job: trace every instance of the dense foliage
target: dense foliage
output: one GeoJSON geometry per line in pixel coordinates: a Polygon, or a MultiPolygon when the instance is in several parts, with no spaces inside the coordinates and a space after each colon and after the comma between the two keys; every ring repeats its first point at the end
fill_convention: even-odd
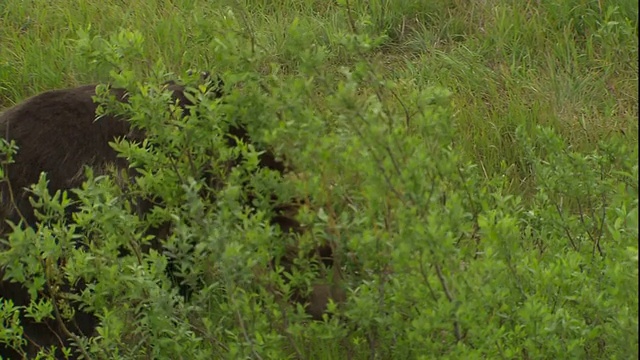
{"type": "MultiPolygon", "coordinates": [[[[34,299],[24,309],[2,300],[0,342],[17,345],[23,342],[17,315],[20,310],[36,318],[69,316],[77,306],[96,313],[101,321],[94,338],[75,337],[71,352],[98,359],[320,358],[421,359],[440,358],[463,359],[632,358],[638,356],[638,138],[628,140],[629,127],[582,143],[571,138],[565,127],[521,116],[521,108],[506,109],[497,137],[482,129],[474,145],[454,92],[464,90],[394,78],[382,72],[373,52],[403,36],[383,8],[351,8],[347,1],[342,9],[351,29],[329,35],[325,45],[314,41],[317,35],[294,19],[280,54],[287,63],[277,63],[274,54],[243,32],[204,34],[193,28],[189,35],[200,39],[213,65],[210,70],[224,80],[225,97],[215,100],[193,76],[171,71],[166,61],[145,59],[151,40],[136,30],[122,30],[105,37],[86,27],[74,34],[73,49],[112,85],[129,89],[128,105],[101,98],[102,111],[124,114],[149,135],[144,142],[118,140],[112,145],[141,171],[134,180],[117,171],[98,176],[88,167],[84,187],[72,191],[80,208],[70,221],[63,213],[74,197],[67,193],[48,194],[45,174],[32,189],[41,220],[36,228],[17,227],[4,241],[0,257],[6,279],[26,284],[34,299]],[[307,289],[325,279],[347,291],[347,302],[330,305],[324,321],[309,321],[301,305],[287,300],[293,288],[307,289]],[[283,199],[304,199],[297,218],[307,227],[302,236],[285,236],[269,223],[269,195],[275,193],[283,199]],[[178,77],[191,86],[195,103],[192,113],[185,115],[161,89],[164,81],[178,77]],[[260,147],[268,147],[289,162],[294,171],[284,176],[264,169],[256,172],[260,147]],[[333,270],[309,262],[305,252],[324,241],[335,245],[333,270]],[[254,143],[230,147],[223,139],[229,127],[245,123],[254,143]],[[164,200],[143,220],[134,207],[136,198],[153,195],[164,200]],[[292,243],[298,248],[294,269],[288,274],[271,260],[283,254],[292,243]],[[160,248],[147,249],[156,241],[147,230],[169,220],[173,229],[160,248]],[[194,292],[184,298],[166,272],[169,265],[194,292]],[[231,170],[226,165],[240,153],[246,161],[231,170]],[[253,209],[244,205],[249,192],[257,195],[253,209]],[[63,285],[88,283],[81,294],[63,285]],[[218,181],[213,187],[204,174],[214,172],[218,181]],[[329,62],[336,62],[335,71],[326,71],[329,62]],[[487,145],[475,154],[468,149],[487,145]]],[[[619,20],[591,24],[581,17],[577,30],[601,25],[598,35],[575,41],[597,53],[601,43],[630,41],[637,34],[626,34],[619,20]]],[[[534,52],[518,43],[535,44],[544,35],[534,29],[515,29],[505,47],[525,51],[511,72],[535,71],[534,52]]],[[[243,14],[228,9],[216,18],[219,28],[236,29],[247,27],[243,14]]],[[[477,120],[473,126],[498,126],[492,121],[477,120]]],[[[605,16],[619,15],[622,9],[610,7],[605,16]]],[[[556,3],[553,14],[569,16],[556,3]]],[[[474,81],[494,81],[478,74],[474,81]]],[[[4,143],[4,153],[16,151],[4,143]]]]}

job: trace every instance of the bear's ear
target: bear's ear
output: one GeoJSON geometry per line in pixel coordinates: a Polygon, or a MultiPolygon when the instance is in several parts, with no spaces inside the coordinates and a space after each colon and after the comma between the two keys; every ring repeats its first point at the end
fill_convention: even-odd
{"type": "Polygon", "coordinates": [[[220,76],[216,76],[212,77],[209,72],[203,72],[202,74],[204,82],[205,82],[210,94],[213,94],[215,98],[221,98],[224,94],[224,82],[220,76]],[[206,79],[204,76],[206,73],[206,79]]]}
{"type": "MultiPolygon", "coordinates": [[[[206,84],[207,88],[211,94],[213,94],[215,98],[221,98],[224,94],[224,83],[220,76],[212,76],[210,71],[200,71],[200,81],[205,84],[206,84]]],[[[188,70],[187,73],[190,77],[196,74],[196,70],[188,70]]]]}
{"type": "MultiPolygon", "coordinates": [[[[208,71],[202,71],[198,74],[200,75],[200,80],[204,82],[209,81],[211,78],[211,73],[208,71]]],[[[193,76],[196,72],[196,71],[192,69],[190,69],[186,71],[188,76],[193,76]]]]}
{"type": "Polygon", "coordinates": [[[209,71],[203,71],[200,73],[201,79],[201,80],[205,81],[209,81],[211,79],[211,75],[209,71]]]}

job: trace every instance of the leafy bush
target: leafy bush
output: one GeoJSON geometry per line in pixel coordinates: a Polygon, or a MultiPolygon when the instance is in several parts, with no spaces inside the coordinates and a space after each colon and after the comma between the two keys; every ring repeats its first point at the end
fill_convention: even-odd
{"type": "MultiPolygon", "coordinates": [[[[69,222],[64,211],[71,202],[69,193],[48,194],[45,175],[32,189],[41,220],[35,229],[18,227],[7,236],[0,258],[6,279],[26,284],[33,298],[29,306],[15,306],[4,298],[0,312],[4,326],[0,341],[15,346],[22,341],[17,310],[37,317],[68,318],[77,307],[95,313],[101,322],[93,338],[75,337],[72,351],[90,358],[513,358],[628,358],[638,355],[637,244],[638,229],[637,152],[611,137],[590,153],[573,152],[551,128],[519,126],[516,132],[522,156],[519,163],[502,165],[523,167],[537,186],[531,198],[509,193],[506,177],[488,178],[456,145],[456,122],[446,89],[413,87],[411,92],[398,97],[396,81],[380,78],[372,62],[358,55],[370,39],[355,35],[344,39],[345,49],[361,59],[337,75],[321,73],[314,62],[322,62],[322,48],[302,49],[293,44],[289,54],[300,54],[295,74],[284,74],[275,65],[265,77],[252,66],[265,54],[246,47],[238,34],[214,39],[211,50],[228,95],[216,100],[190,76],[182,79],[193,88],[194,107],[186,117],[160,86],[170,75],[160,61],[142,75],[134,54],[145,45],[139,33],[124,31],[108,41],[81,32],[78,48],[101,67],[109,62],[112,85],[128,89],[130,102],[125,105],[101,98],[103,111],[125,114],[148,134],[144,141],[118,140],[112,145],[140,171],[134,180],[116,169],[98,177],[88,168],[84,187],[72,190],[80,209],[69,222]],[[307,292],[316,284],[346,288],[349,297],[344,304],[329,304],[330,315],[320,322],[308,321],[302,307],[289,299],[296,288],[307,292]],[[298,218],[307,229],[300,237],[286,236],[269,223],[271,193],[282,199],[303,199],[298,218]],[[265,169],[257,170],[259,148],[267,146],[290,162],[295,172],[284,176],[265,169]],[[326,241],[334,246],[334,267],[330,270],[309,261],[306,251],[326,241]],[[245,124],[254,143],[229,147],[223,136],[234,123],[245,124]],[[136,200],[147,197],[163,199],[145,218],[136,213],[136,200]],[[158,248],[148,230],[170,221],[173,230],[158,248]],[[283,264],[271,262],[294,248],[294,266],[285,273],[283,264]],[[194,291],[184,298],[165,271],[171,267],[173,276],[194,291]],[[252,208],[245,205],[248,192],[257,194],[252,208]],[[241,154],[245,160],[230,170],[227,165],[241,154]],[[64,284],[87,284],[81,293],[64,284]],[[218,182],[207,181],[213,173],[218,182]]],[[[223,20],[237,26],[232,12],[223,20]]]]}

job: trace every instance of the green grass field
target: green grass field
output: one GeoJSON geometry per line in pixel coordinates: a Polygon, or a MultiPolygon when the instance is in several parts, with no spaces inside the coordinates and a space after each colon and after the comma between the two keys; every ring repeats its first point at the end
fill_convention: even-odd
{"type": "MultiPolygon", "coordinates": [[[[513,129],[520,124],[540,124],[553,126],[572,145],[580,149],[591,149],[599,139],[623,134],[630,144],[637,143],[638,42],[637,31],[637,3],[633,1],[475,1],[436,1],[388,1],[353,1],[353,18],[360,30],[385,39],[372,47],[369,53],[386,76],[417,87],[442,86],[452,91],[460,142],[490,176],[499,170],[499,162],[515,163],[519,154],[517,144],[513,144],[513,129]]],[[[325,72],[336,72],[339,66],[354,62],[340,49],[340,35],[351,31],[346,9],[336,1],[241,1],[237,2],[175,1],[83,3],[77,6],[58,1],[50,3],[6,0],[2,3],[0,83],[0,105],[8,106],[43,90],[106,80],[106,76],[95,71],[73,46],[76,32],[90,27],[92,33],[108,37],[121,28],[141,31],[145,39],[144,59],[149,65],[159,58],[175,72],[189,68],[222,71],[216,64],[212,41],[228,32],[243,32],[261,49],[265,71],[273,62],[287,71],[295,60],[287,52],[291,45],[326,47],[329,55],[323,66],[325,72]],[[229,7],[239,14],[245,23],[243,28],[227,29],[222,18],[229,7]]],[[[516,169],[508,169],[516,187],[527,177],[516,169]]]]}
{"type": "MultiPolygon", "coordinates": [[[[0,111],[44,90],[109,81],[111,68],[94,57],[109,53],[118,58],[118,48],[99,43],[126,43],[120,30],[139,32],[144,40],[139,56],[128,65],[142,78],[159,61],[178,75],[190,68],[228,75],[249,67],[262,76],[292,78],[312,73],[321,81],[314,104],[328,114],[336,111],[331,82],[352,68],[366,65],[368,73],[391,82],[390,91],[377,92],[375,83],[358,89],[356,99],[379,95],[382,106],[402,112],[406,101],[422,90],[442,95],[451,126],[448,143],[456,152],[449,159],[473,165],[480,177],[472,181],[438,179],[440,185],[461,190],[447,200],[477,210],[462,226],[424,232],[455,240],[458,230],[469,243],[429,250],[434,262],[426,275],[413,263],[395,263],[396,274],[407,268],[406,277],[386,278],[381,270],[359,285],[366,276],[360,273],[347,281],[354,296],[344,316],[364,319],[352,327],[341,327],[337,321],[302,326],[294,321],[290,330],[257,325],[248,333],[230,335],[206,322],[196,334],[217,349],[204,355],[229,358],[385,359],[390,358],[482,358],[523,359],[570,358],[630,359],[638,356],[637,242],[638,80],[638,2],[631,0],[393,0],[248,0],[226,1],[184,0],[78,1],[4,0],[0,2],[0,111]],[[403,318],[394,314],[430,293],[429,305],[403,318]],[[381,283],[389,285],[384,316],[377,313],[376,291],[383,292],[381,283]],[[440,313],[455,314],[455,331],[434,324],[440,313]],[[511,299],[510,291],[523,297],[494,305],[492,298],[511,299]],[[602,243],[607,260],[593,260],[602,243]],[[472,240],[477,235],[483,239],[480,251],[472,240]],[[395,337],[391,329],[412,329],[395,337]],[[537,128],[553,129],[553,137],[537,128]],[[480,252],[488,258],[474,262],[480,252]],[[412,281],[428,286],[411,287],[412,281]],[[458,324],[467,329],[458,334],[458,324]]],[[[344,193],[363,195],[355,201],[363,213],[362,232],[353,225],[353,248],[367,249],[367,238],[410,237],[400,224],[411,224],[411,215],[421,219],[420,210],[401,212],[401,200],[371,194],[385,194],[353,163],[338,157],[334,169],[327,158],[318,160],[327,178],[345,180],[344,193]],[[373,217],[397,220],[397,232],[391,231],[373,217]],[[355,172],[335,175],[351,166],[355,172]],[[395,209],[386,218],[383,209],[395,209]]],[[[320,176],[308,181],[321,188],[315,198],[343,189],[320,176]]],[[[305,175],[313,169],[314,152],[308,149],[299,162],[306,163],[305,175]]],[[[409,176],[390,188],[408,191],[413,177],[409,176]]],[[[434,164],[443,178],[458,171],[434,164]]],[[[397,247],[397,251],[411,257],[410,243],[397,247]]],[[[303,148],[298,139],[287,138],[284,143],[303,148]]],[[[362,263],[378,265],[374,255],[362,263]]],[[[439,216],[458,217],[453,210],[439,216]]],[[[408,141],[398,153],[412,148],[408,141]]]]}

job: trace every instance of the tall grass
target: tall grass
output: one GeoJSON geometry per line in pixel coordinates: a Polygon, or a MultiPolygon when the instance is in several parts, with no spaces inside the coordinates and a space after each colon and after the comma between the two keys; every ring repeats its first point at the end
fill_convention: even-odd
{"type": "Polygon", "coordinates": [[[243,1],[211,2],[198,0],[182,1],[87,2],[79,3],[6,0],[1,7],[0,46],[0,104],[8,106],[39,91],[106,79],[107,74],[99,72],[81,57],[73,41],[81,29],[107,37],[120,27],[140,30],[146,41],[142,61],[150,66],[159,58],[176,72],[189,68],[223,71],[216,62],[213,38],[229,31],[245,33],[246,42],[253,42],[256,50],[264,54],[262,66],[267,70],[275,62],[286,72],[296,57],[289,50],[294,45],[326,48],[327,60],[321,65],[330,73],[353,61],[344,56],[339,45],[345,34],[354,31],[380,39],[367,51],[379,63],[382,74],[398,79],[405,79],[415,87],[440,85],[453,90],[460,141],[469,156],[482,165],[489,175],[499,171],[502,160],[510,162],[518,155],[517,145],[512,142],[514,126],[520,124],[547,124],[553,126],[576,147],[589,150],[599,139],[623,135],[630,143],[637,142],[637,66],[638,28],[637,1],[540,1],[518,2],[490,0],[476,2],[456,1],[283,1],[243,1]],[[231,10],[241,14],[244,28],[225,28],[224,13],[231,10]]]}

